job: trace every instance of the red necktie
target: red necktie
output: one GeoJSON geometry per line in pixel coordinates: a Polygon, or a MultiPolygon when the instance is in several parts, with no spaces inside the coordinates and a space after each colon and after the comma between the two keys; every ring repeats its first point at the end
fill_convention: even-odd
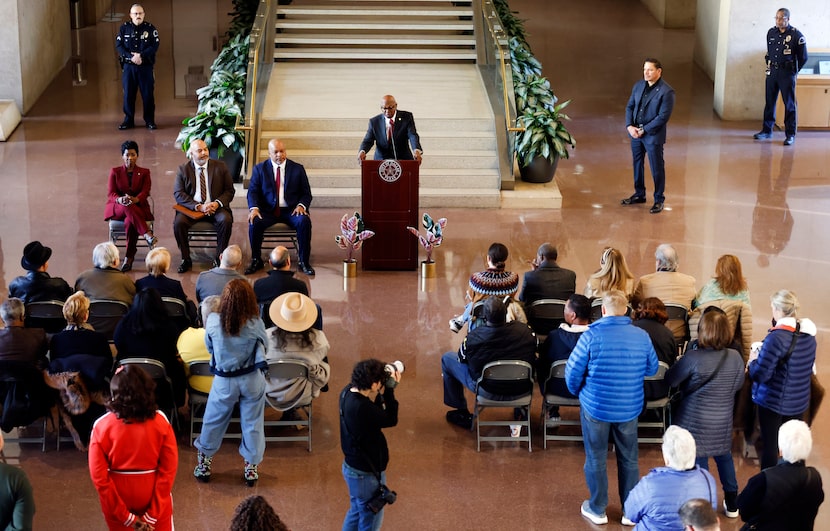
{"type": "Polygon", "coordinates": [[[277,197],[276,206],[274,210],[274,215],[278,217],[280,215],[279,194],[281,183],[281,175],[280,166],[276,166],[275,172],[275,176],[276,196],[277,197]]]}
{"type": "Polygon", "coordinates": [[[391,143],[392,141],[394,124],[393,119],[390,118],[387,130],[387,140],[391,143]]]}

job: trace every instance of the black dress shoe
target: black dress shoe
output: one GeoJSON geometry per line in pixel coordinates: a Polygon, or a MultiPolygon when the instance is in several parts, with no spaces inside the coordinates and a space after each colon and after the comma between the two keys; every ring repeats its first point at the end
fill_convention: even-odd
{"type": "Polygon", "coordinates": [[[793,145],[794,141],[794,136],[790,135],[791,136],[787,136],[783,143],[784,146],[788,146],[793,145]]]}
{"type": "Polygon", "coordinates": [[[253,258],[248,268],[244,272],[245,275],[249,275],[254,273],[259,270],[263,269],[264,265],[263,261],[259,258],[253,258]]]}
{"type": "Polygon", "coordinates": [[[620,204],[623,205],[640,204],[646,202],[646,198],[641,196],[632,195],[631,197],[627,198],[621,200],[620,204]]]}
{"type": "Polygon", "coordinates": [[[123,130],[130,129],[134,128],[134,123],[129,123],[131,122],[123,121],[118,127],[119,130],[123,130]]]}
{"type": "Polygon", "coordinates": [[[650,208],[650,213],[654,214],[662,212],[664,206],[662,202],[657,202],[650,208]]]}
{"type": "Polygon", "coordinates": [[[131,271],[132,269],[133,259],[131,258],[125,258],[125,259],[121,266],[120,271],[125,273],[131,271]]]}
{"type": "Polygon", "coordinates": [[[146,124],[146,128],[150,130],[155,130],[157,129],[157,125],[156,124],[151,122],[146,124]]]}
{"type": "Polygon", "coordinates": [[[312,268],[310,264],[306,264],[306,263],[301,262],[298,264],[301,271],[305,274],[309,276],[315,276],[316,274],[315,270],[312,268]]]}
{"type": "Polygon", "coordinates": [[[753,137],[754,139],[759,140],[768,139],[772,137],[772,133],[770,132],[761,131],[759,132],[754,134],[753,137]]]}
{"type": "Polygon", "coordinates": [[[178,273],[181,274],[185,273],[191,269],[192,267],[192,261],[189,259],[184,259],[181,263],[177,270],[178,273]]]}

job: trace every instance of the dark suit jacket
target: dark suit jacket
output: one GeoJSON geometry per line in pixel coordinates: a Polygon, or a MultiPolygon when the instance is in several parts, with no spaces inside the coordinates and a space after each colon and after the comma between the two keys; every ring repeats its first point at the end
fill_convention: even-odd
{"type": "Polygon", "coordinates": [[[656,83],[643,105],[642,120],[637,119],[638,110],[647,82],[643,80],[638,81],[634,86],[626,108],[626,127],[630,125],[637,126],[642,125],[646,134],[639,140],[647,144],[664,144],[666,140],[666,127],[674,106],[675,98],[675,90],[661,77],[656,83]]]}
{"type": "Polygon", "coordinates": [[[115,215],[115,206],[117,198],[126,194],[137,197],[138,201],[137,206],[143,211],[145,220],[154,220],[147,198],[149,197],[151,188],[151,181],[150,170],[136,166],[133,173],[132,182],[131,187],[127,175],[126,166],[121,166],[112,168],[109,176],[108,193],[107,202],[105,208],[105,220],[108,220],[115,215]]]}
{"type": "MultiPolygon", "coordinates": [[[[209,192],[212,200],[219,202],[221,206],[231,213],[230,205],[235,193],[232,178],[225,164],[221,161],[210,159],[207,166],[209,192]]],[[[180,166],[177,171],[173,194],[177,203],[194,211],[197,203],[194,198],[198,185],[194,164],[191,160],[180,166]]]]}
{"type": "Polygon", "coordinates": [[[525,272],[522,289],[519,299],[527,305],[539,299],[558,299],[567,300],[569,296],[575,293],[575,286],[576,276],[575,272],[558,266],[555,262],[544,261],[535,271],[525,272]]]}
{"type": "MultiPolygon", "coordinates": [[[[249,185],[247,198],[249,208],[257,207],[262,211],[273,212],[277,205],[278,198],[272,161],[270,159],[256,165],[253,170],[252,177],[249,185]]],[[[300,203],[308,210],[312,201],[312,195],[308,178],[303,166],[290,160],[286,160],[284,175],[282,175],[284,190],[284,198],[288,206],[283,208],[293,211],[300,203]]]]}
{"type": "Polygon", "coordinates": [[[48,344],[45,330],[38,328],[25,328],[21,326],[8,326],[0,331],[0,360],[4,361],[23,362],[42,369],[47,366],[46,356],[48,351],[48,344]]]}
{"type": "Polygon", "coordinates": [[[387,139],[386,125],[387,119],[382,113],[369,120],[368,128],[359,150],[368,153],[372,146],[376,146],[374,160],[394,159],[403,160],[415,160],[412,151],[417,150],[422,151],[419,138],[412,113],[405,111],[397,110],[393,131],[393,139],[394,149],[387,139]]]}
{"type": "Polygon", "coordinates": [[[265,278],[260,279],[255,282],[253,287],[261,313],[262,318],[267,329],[274,325],[270,318],[269,309],[271,302],[282,294],[290,292],[298,292],[308,296],[308,288],[305,282],[294,277],[294,273],[290,271],[276,270],[272,269],[265,278]]]}

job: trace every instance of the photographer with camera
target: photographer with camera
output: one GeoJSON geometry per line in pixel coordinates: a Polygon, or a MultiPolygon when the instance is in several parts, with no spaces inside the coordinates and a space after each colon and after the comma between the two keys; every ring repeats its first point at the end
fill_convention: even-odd
{"type": "Polygon", "coordinates": [[[350,383],[341,392],[339,401],[341,446],[344,456],[342,472],[349,491],[350,507],[344,519],[343,530],[367,531],[380,529],[383,517],[383,506],[395,502],[396,494],[385,485],[385,471],[389,458],[388,447],[381,429],[397,425],[398,418],[398,403],[394,395],[394,388],[400,380],[404,367],[399,361],[387,365],[375,359],[358,361],[353,370],[350,383]]]}

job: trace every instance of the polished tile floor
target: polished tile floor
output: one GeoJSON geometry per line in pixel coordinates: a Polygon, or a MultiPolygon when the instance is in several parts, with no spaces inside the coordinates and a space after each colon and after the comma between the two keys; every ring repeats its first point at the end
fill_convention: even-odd
{"type": "MultiPolygon", "coordinates": [[[[224,446],[215,460],[215,480],[208,485],[197,484],[191,475],[196,452],[181,438],[180,467],[174,493],[177,529],[225,529],[235,505],[252,491],[265,495],[292,529],[338,529],[349,500],[341,477],[336,398],[357,359],[369,357],[405,361],[407,369],[400,387],[400,425],[386,431],[392,456],[387,478],[400,500],[385,512],[386,529],[594,529],[578,512],[587,493],[582,473],[583,451],[578,443],[556,443],[543,450],[536,422],[533,453],[511,443],[486,445],[477,454],[474,436],[446,424],[441,396],[440,353],[457,348],[462,338],[447,331],[447,319],[460,310],[467,275],[483,266],[483,254],[491,241],[503,241],[511,250],[509,268],[524,272],[538,244],[548,240],[559,246],[562,265],[576,270],[580,287],[598,264],[600,251],[608,244],[622,249],[635,276],[651,272],[655,246],[672,241],[680,252],[681,270],[697,277],[699,285],[712,273],[717,257],[728,252],[741,257],[754,304],[754,336],[761,340],[769,323],[768,295],[786,287],[800,295],[803,312],[819,325],[819,375],[829,375],[824,357],[828,340],[827,272],[830,261],[830,166],[828,132],[801,131],[793,148],[750,139],[759,122],[721,122],[712,111],[712,82],[692,63],[693,31],[661,29],[638,1],[588,0],[551,7],[545,0],[511,0],[511,5],[527,22],[531,42],[560,97],[575,100],[569,109],[578,146],[571,159],[562,162],[557,178],[563,194],[562,211],[448,209],[429,213],[448,218],[445,243],[436,252],[438,277],[424,283],[415,272],[362,272],[347,282],[341,276],[341,256],[333,241],[342,210],[314,209],[312,295],[323,307],[333,369],[331,392],[315,401],[314,448],[309,454],[301,443],[269,444],[258,487],[248,490],[241,481],[242,462],[232,441],[224,446]],[[662,59],[665,78],[677,91],[677,106],[670,122],[666,158],[668,176],[666,212],[649,216],[646,205],[620,208],[619,199],[630,194],[630,156],[623,123],[624,107],[632,84],[639,78],[645,55],[662,59]]],[[[185,158],[173,145],[179,121],[196,108],[192,102],[172,99],[170,39],[164,39],[157,70],[158,131],[120,132],[120,84],[110,48],[115,25],[103,23],[81,31],[88,84],[74,88],[69,67],[55,80],[9,141],[0,145],[0,252],[0,294],[18,274],[21,249],[35,238],[55,249],[49,271],[70,281],[91,265],[91,247],[107,238],[103,214],[108,169],[120,163],[118,145],[133,137],[141,144],[140,164],[152,170],[160,243],[173,249],[171,197],[174,170],[185,158]]],[[[10,445],[7,452],[27,471],[36,493],[35,529],[104,529],[86,464],[86,456],[69,446],[43,453],[32,445],[10,445]]],[[[827,410],[817,418],[812,461],[827,479],[830,447],[827,410]]],[[[146,1],[148,17],[164,34],[169,29],[170,0],[146,1]]],[[[643,444],[640,453],[641,474],[662,463],[658,447],[643,444]]],[[[248,249],[243,209],[237,209],[232,241],[248,249]]],[[[619,529],[620,501],[611,487],[608,529],[619,529]]],[[[739,481],[743,485],[758,466],[735,455],[739,481]]],[[[192,296],[196,275],[208,265],[198,263],[194,272],[178,277],[192,296]]],[[[817,529],[829,529],[827,509],[822,508],[817,529]]],[[[724,530],[740,527],[722,517],[724,530]]],[[[616,476],[612,458],[608,475],[616,476]]]]}

